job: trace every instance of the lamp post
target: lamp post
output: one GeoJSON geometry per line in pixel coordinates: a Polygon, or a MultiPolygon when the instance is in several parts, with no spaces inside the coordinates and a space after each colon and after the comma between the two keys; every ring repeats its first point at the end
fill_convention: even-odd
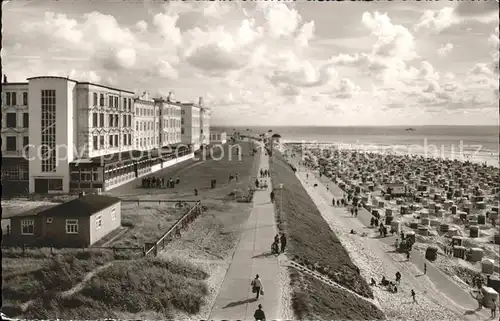
{"type": "Polygon", "coordinates": [[[280,183],[279,185],[280,193],[280,215],[282,215],[283,203],[283,196],[284,184],[280,183]]]}

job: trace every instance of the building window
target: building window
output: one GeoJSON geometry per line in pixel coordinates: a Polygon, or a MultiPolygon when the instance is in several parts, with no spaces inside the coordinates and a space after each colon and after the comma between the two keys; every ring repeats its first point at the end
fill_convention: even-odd
{"type": "Polygon", "coordinates": [[[108,127],[114,127],[113,124],[113,115],[109,114],[111,115],[108,115],[108,127]]]}
{"type": "Polygon", "coordinates": [[[62,191],[63,189],[63,183],[62,179],[48,179],[48,190],[51,191],[62,191]]]}
{"type": "Polygon", "coordinates": [[[29,128],[29,114],[27,113],[23,113],[23,128],[29,128]]]}
{"type": "Polygon", "coordinates": [[[114,97],[114,102],[115,108],[119,108],[119,101],[118,97],[114,97]]]}
{"type": "Polygon", "coordinates": [[[119,127],[119,116],[120,115],[116,114],[114,116],[114,127],[119,127]]]}
{"type": "Polygon", "coordinates": [[[128,102],[128,110],[131,111],[132,111],[132,107],[131,100],[129,97],[128,102]]]}
{"type": "Polygon", "coordinates": [[[16,138],[18,137],[13,136],[10,136],[6,137],[6,150],[9,151],[16,151],[17,149],[17,143],[16,138]]]}
{"type": "Polygon", "coordinates": [[[131,134],[128,134],[128,144],[131,145],[132,145],[132,138],[131,134]]]}
{"type": "Polygon", "coordinates": [[[111,109],[113,106],[113,97],[108,95],[108,105],[111,109]]]}
{"type": "Polygon", "coordinates": [[[11,94],[10,92],[6,92],[6,101],[5,105],[9,106],[10,104],[11,106],[11,94]]]}
{"type": "Polygon", "coordinates": [[[99,230],[102,226],[102,215],[98,215],[96,218],[96,230],[99,230]]]}
{"type": "Polygon", "coordinates": [[[26,149],[29,144],[29,136],[23,136],[23,150],[27,151],[26,150],[26,149]]]}
{"type": "Polygon", "coordinates": [[[97,106],[98,104],[98,97],[97,93],[93,93],[93,106],[97,106]]]}
{"type": "Polygon", "coordinates": [[[93,127],[98,127],[98,113],[94,112],[93,115],[93,127]]]}
{"type": "Polygon", "coordinates": [[[122,108],[125,110],[127,110],[127,99],[125,98],[123,98],[123,104],[122,108]]]}
{"type": "Polygon", "coordinates": [[[17,126],[17,114],[15,113],[7,113],[6,118],[6,127],[9,128],[16,128],[17,126]]]}
{"type": "Polygon", "coordinates": [[[109,146],[112,147],[114,146],[113,141],[113,137],[111,134],[109,137],[109,146]]]}
{"type": "Polygon", "coordinates": [[[105,127],[104,120],[104,113],[100,113],[99,118],[99,127],[105,127]]]}
{"type": "Polygon", "coordinates": [[[17,105],[17,100],[16,102],[17,97],[17,93],[16,92],[12,92],[11,95],[12,105],[15,106],[17,105]]]}
{"type": "Polygon", "coordinates": [[[136,129],[138,132],[139,128],[139,122],[136,122],[136,129]]]}
{"type": "Polygon", "coordinates": [[[125,146],[129,145],[127,143],[127,136],[125,133],[123,136],[123,140],[122,144],[125,146]]]}
{"type": "Polygon", "coordinates": [[[66,230],[66,234],[78,234],[79,232],[79,224],[78,219],[66,219],[65,223],[66,230]]]}
{"type": "Polygon", "coordinates": [[[35,223],[33,219],[23,219],[25,220],[21,220],[21,234],[24,235],[34,235],[34,225],[35,223]]]}
{"type": "Polygon", "coordinates": [[[27,92],[23,92],[23,105],[26,106],[28,105],[28,94],[27,92]]]}
{"type": "Polygon", "coordinates": [[[119,136],[118,135],[114,135],[114,144],[117,148],[119,144],[118,145],[118,140],[119,136]]]}
{"type": "Polygon", "coordinates": [[[102,108],[104,105],[104,96],[101,92],[99,100],[99,104],[102,108]]]}
{"type": "Polygon", "coordinates": [[[96,150],[98,149],[98,136],[93,136],[93,149],[96,150]]]}
{"type": "Polygon", "coordinates": [[[184,134],[185,133],[184,128],[181,128],[181,134],[184,134]]]}
{"type": "Polygon", "coordinates": [[[111,211],[111,220],[114,221],[115,221],[116,217],[116,208],[112,208],[111,211]]]}
{"type": "Polygon", "coordinates": [[[41,168],[42,172],[53,172],[56,168],[56,154],[55,150],[56,136],[56,90],[41,90],[41,135],[42,155],[41,168]]]}
{"type": "Polygon", "coordinates": [[[105,139],[103,135],[101,135],[100,138],[100,144],[99,148],[101,149],[105,148],[105,139]]]}
{"type": "Polygon", "coordinates": [[[127,115],[123,115],[122,126],[123,127],[128,127],[127,124],[127,115]]]}

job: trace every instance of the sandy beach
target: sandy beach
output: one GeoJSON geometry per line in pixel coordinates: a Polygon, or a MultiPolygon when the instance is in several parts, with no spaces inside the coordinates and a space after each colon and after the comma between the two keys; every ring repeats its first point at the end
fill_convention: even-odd
{"type": "MultiPolygon", "coordinates": [[[[379,282],[382,275],[389,279],[394,279],[394,275],[398,270],[402,275],[402,281],[397,293],[391,293],[382,287],[374,286],[374,293],[382,309],[390,320],[486,320],[489,316],[489,309],[478,312],[473,310],[478,307],[476,301],[463,295],[459,298],[454,298],[448,293],[444,293],[441,289],[448,282],[453,282],[453,286],[459,283],[465,295],[471,288],[462,280],[453,280],[448,277],[446,282],[437,282],[426,275],[422,275],[423,266],[417,266],[413,263],[405,261],[404,255],[395,251],[393,244],[396,240],[382,242],[378,240],[378,230],[367,228],[362,222],[351,215],[348,207],[333,207],[331,203],[334,196],[337,200],[347,194],[335,184],[332,179],[319,174],[318,168],[298,166],[299,170],[298,175],[313,200],[332,229],[338,234],[341,241],[350,254],[354,263],[360,267],[361,273],[367,280],[373,278],[379,282]],[[416,294],[417,303],[413,303],[410,292],[413,288],[416,294]],[[463,300],[467,301],[468,308],[462,304],[463,300]],[[350,234],[351,229],[356,230],[357,234],[350,234]]],[[[438,259],[434,264],[436,270],[457,265],[454,259],[440,254],[438,259]]],[[[425,247],[431,243],[438,243],[430,237],[422,237],[418,235],[414,251],[425,252],[425,247]]],[[[403,225],[412,220],[406,217],[406,221],[399,217],[403,225]]],[[[493,248],[499,245],[487,244],[486,237],[484,243],[493,248]]],[[[447,236],[437,235],[433,238],[444,238],[447,236]]],[[[352,168],[360,165],[351,163],[352,168]]],[[[355,175],[353,170],[349,175],[355,175]]],[[[302,162],[296,158],[297,163],[302,162]]],[[[382,172],[384,167],[379,167],[382,172]]],[[[474,264],[470,264],[474,269],[474,264]]],[[[484,252],[489,255],[488,251],[484,252]]]]}

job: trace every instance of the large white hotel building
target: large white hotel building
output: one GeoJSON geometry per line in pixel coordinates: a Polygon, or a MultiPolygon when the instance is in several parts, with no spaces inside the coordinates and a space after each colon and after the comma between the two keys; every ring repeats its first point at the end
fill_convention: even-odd
{"type": "Polygon", "coordinates": [[[169,97],[150,98],[148,93],[137,96],[134,92],[87,82],[82,82],[62,77],[47,76],[33,77],[22,83],[8,83],[5,76],[2,85],[2,127],[1,131],[2,145],[2,181],[4,193],[28,191],[32,193],[63,193],[98,188],[105,191],[166,167],[193,157],[196,151],[209,143],[203,136],[209,137],[209,124],[210,110],[202,105],[201,97],[198,104],[186,104],[171,101],[169,97]]]}

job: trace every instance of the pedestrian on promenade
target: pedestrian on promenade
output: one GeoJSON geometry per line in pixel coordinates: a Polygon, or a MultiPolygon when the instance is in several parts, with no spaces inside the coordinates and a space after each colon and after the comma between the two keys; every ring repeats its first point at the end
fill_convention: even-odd
{"type": "Polygon", "coordinates": [[[354,208],[351,208],[350,211],[351,212],[351,216],[354,216],[354,208]]]}
{"type": "Polygon", "coordinates": [[[279,243],[280,238],[279,234],[276,234],[274,238],[274,242],[279,243]]]}
{"type": "Polygon", "coordinates": [[[416,300],[416,295],[414,290],[412,288],[411,293],[411,295],[413,300],[413,304],[414,303],[418,302],[416,300]]]}
{"type": "Polygon", "coordinates": [[[332,206],[336,207],[334,206],[336,206],[335,198],[332,198],[332,206]]]}
{"type": "Polygon", "coordinates": [[[259,180],[257,179],[256,178],[255,183],[256,188],[259,188],[259,180]]]}
{"type": "Polygon", "coordinates": [[[497,304],[495,299],[492,299],[491,312],[491,317],[492,319],[496,317],[496,314],[497,304]]]}
{"type": "Polygon", "coordinates": [[[354,210],[354,213],[355,217],[358,217],[358,210],[357,206],[354,210]]]}
{"type": "Polygon", "coordinates": [[[274,203],[275,194],[274,191],[271,191],[270,193],[270,197],[271,203],[274,203]]]}
{"type": "Polygon", "coordinates": [[[263,305],[259,304],[257,309],[254,314],[254,317],[256,321],[265,321],[265,314],[263,310],[262,311],[262,306],[263,305]]]}
{"type": "Polygon", "coordinates": [[[252,292],[256,294],[256,296],[255,300],[258,300],[262,290],[263,292],[263,287],[260,279],[258,273],[255,278],[252,280],[251,284],[252,288],[252,292]]]}
{"type": "Polygon", "coordinates": [[[427,265],[428,264],[424,263],[424,275],[426,275],[427,269],[427,265]]]}
{"type": "Polygon", "coordinates": [[[285,250],[287,241],[286,237],[284,233],[282,233],[280,238],[281,248],[281,252],[282,254],[285,250]]]}

